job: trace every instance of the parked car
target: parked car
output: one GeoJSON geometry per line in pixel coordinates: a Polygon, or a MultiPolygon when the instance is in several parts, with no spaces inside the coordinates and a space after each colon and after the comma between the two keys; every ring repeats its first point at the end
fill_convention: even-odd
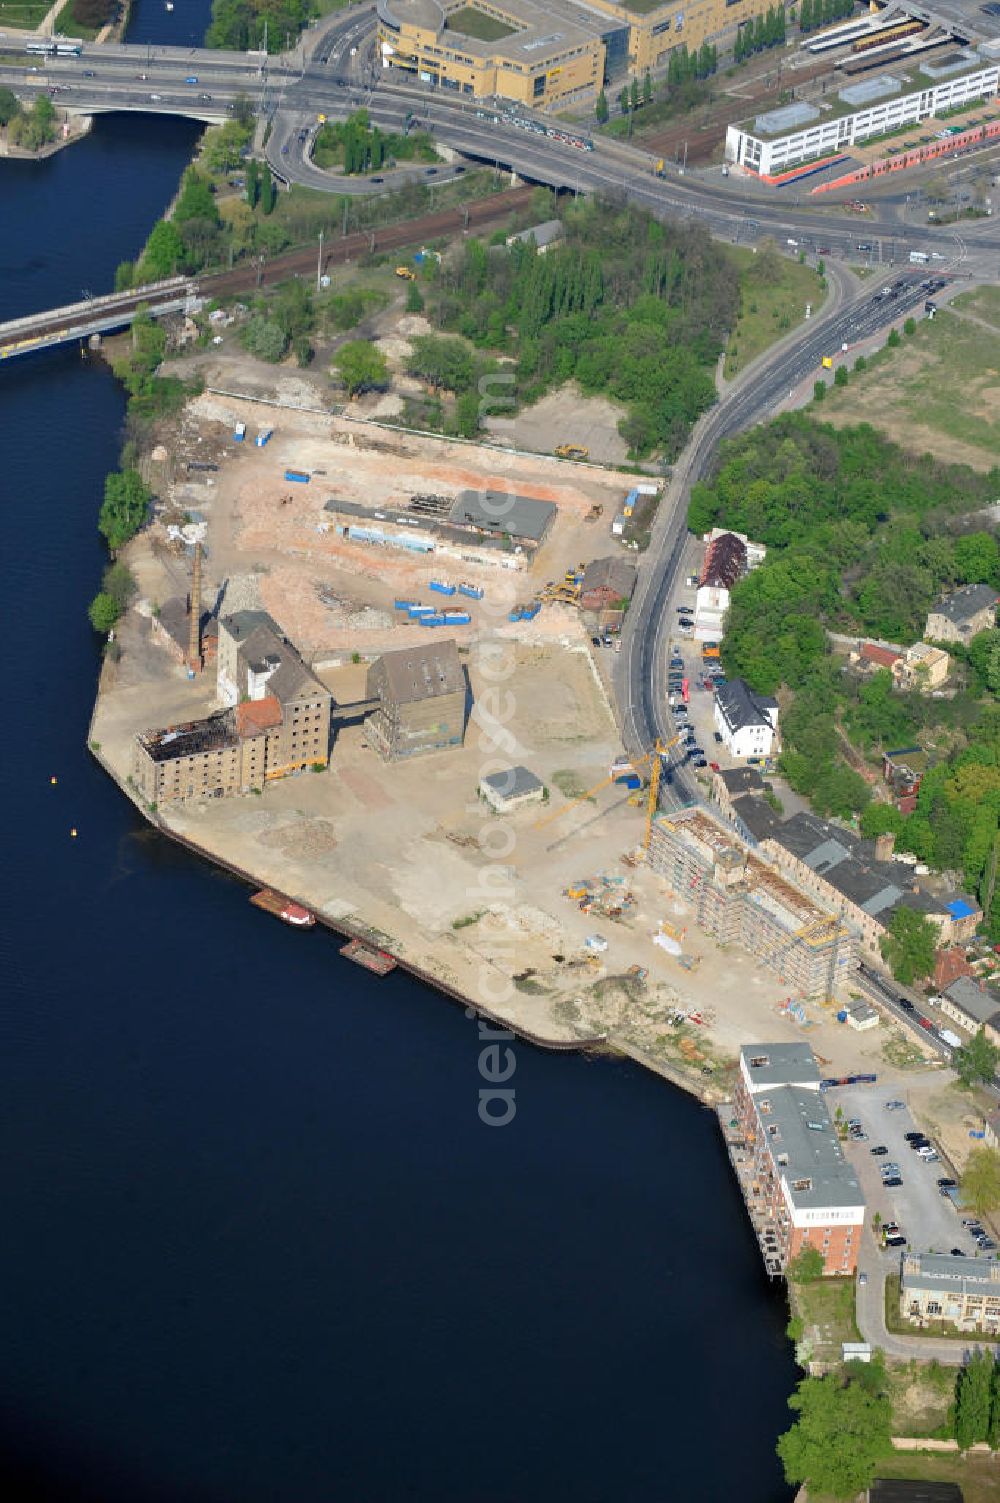
{"type": "Polygon", "coordinates": [[[908,998],[899,997],[897,1000],[897,1005],[903,1010],[909,1013],[915,1012],[915,1006],[908,998]]]}
{"type": "Polygon", "coordinates": [[[996,1241],[989,1237],[985,1237],[977,1239],[979,1248],[983,1251],[991,1251],[996,1249],[997,1245],[996,1241]]]}
{"type": "Polygon", "coordinates": [[[868,1275],[864,1272],[859,1272],[858,1277],[858,1282],[860,1286],[865,1286],[868,1282],[868,1275]]]}
{"type": "Polygon", "coordinates": [[[905,1109],[905,1103],[898,1100],[893,1100],[885,1102],[885,1110],[894,1111],[905,1109]]]}
{"type": "Polygon", "coordinates": [[[952,1256],[961,1257],[965,1257],[966,1255],[963,1249],[954,1246],[950,1251],[952,1256]]]}
{"type": "Polygon", "coordinates": [[[713,732],[714,741],[718,744],[722,744],[723,739],[722,734],[717,731],[713,732]]]}
{"type": "Polygon", "coordinates": [[[888,1153],[888,1149],[886,1145],[875,1145],[870,1150],[871,1155],[876,1156],[884,1156],[888,1153]]]}
{"type": "Polygon", "coordinates": [[[899,1176],[888,1176],[883,1178],[883,1185],[887,1188],[893,1188],[903,1186],[903,1179],[899,1176]]]}
{"type": "Polygon", "coordinates": [[[917,1130],[914,1130],[904,1133],[904,1139],[908,1142],[914,1142],[925,1141],[925,1135],[921,1132],[917,1130]]]}

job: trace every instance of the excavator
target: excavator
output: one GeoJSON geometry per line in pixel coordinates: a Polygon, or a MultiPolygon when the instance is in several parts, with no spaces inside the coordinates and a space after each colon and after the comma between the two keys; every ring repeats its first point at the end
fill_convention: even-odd
{"type": "Polygon", "coordinates": [[[581,446],[568,444],[556,446],[554,453],[556,457],[581,462],[589,460],[589,448],[581,446]]]}
{"type": "Polygon", "coordinates": [[[642,848],[644,854],[648,854],[656,811],[664,756],[682,739],[679,734],[664,743],[658,739],[653,749],[638,758],[630,758],[627,764],[618,764],[610,775],[588,790],[546,814],[535,822],[534,828],[541,828],[561,817],[571,809],[587,801],[600,791],[631,771],[637,773],[644,767],[649,767],[649,784],[643,795],[646,806],[646,825],[642,848]]]}

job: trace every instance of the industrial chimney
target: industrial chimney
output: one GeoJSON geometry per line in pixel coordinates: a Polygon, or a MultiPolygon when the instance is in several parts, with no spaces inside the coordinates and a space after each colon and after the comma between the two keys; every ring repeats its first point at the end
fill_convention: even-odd
{"type": "Polygon", "coordinates": [[[188,666],[191,671],[196,672],[201,671],[202,665],[200,635],[202,546],[199,542],[195,544],[190,602],[188,666]]]}

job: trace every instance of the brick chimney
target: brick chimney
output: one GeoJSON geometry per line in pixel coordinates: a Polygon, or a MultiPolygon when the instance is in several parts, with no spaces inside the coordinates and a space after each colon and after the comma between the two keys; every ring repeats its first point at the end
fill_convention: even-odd
{"type": "Polygon", "coordinates": [[[891,859],[894,851],[895,834],[891,832],[884,832],[876,837],[874,854],[877,861],[887,861],[891,859]]]}
{"type": "Polygon", "coordinates": [[[200,542],[195,544],[190,602],[189,623],[188,666],[192,672],[199,672],[202,667],[200,636],[201,598],[202,546],[200,542]]]}

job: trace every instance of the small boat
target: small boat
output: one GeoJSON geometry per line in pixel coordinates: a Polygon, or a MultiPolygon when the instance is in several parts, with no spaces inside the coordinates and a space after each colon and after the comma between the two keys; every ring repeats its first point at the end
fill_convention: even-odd
{"type": "Polygon", "coordinates": [[[166,12],[172,12],[174,9],[174,5],[173,0],[166,0],[165,6],[166,12]]]}
{"type": "Polygon", "coordinates": [[[383,977],[396,967],[397,963],[394,957],[386,952],[370,947],[356,939],[348,942],[340,949],[340,955],[383,977]]]}
{"type": "Polygon", "coordinates": [[[299,928],[309,928],[315,926],[316,916],[307,909],[269,888],[265,888],[252,895],[250,900],[252,904],[277,917],[289,925],[299,928]]]}

